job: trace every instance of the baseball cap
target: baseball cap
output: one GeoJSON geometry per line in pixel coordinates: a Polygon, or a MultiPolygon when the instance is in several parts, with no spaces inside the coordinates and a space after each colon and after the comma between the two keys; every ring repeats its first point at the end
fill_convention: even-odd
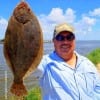
{"type": "Polygon", "coordinates": [[[67,31],[71,33],[74,33],[74,28],[70,25],[66,23],[61,23],[63,24],[60,24],[56,26],[55,25],[54,33],[53,37],[55,37],[60,33],[64,31],[67,31]]]}

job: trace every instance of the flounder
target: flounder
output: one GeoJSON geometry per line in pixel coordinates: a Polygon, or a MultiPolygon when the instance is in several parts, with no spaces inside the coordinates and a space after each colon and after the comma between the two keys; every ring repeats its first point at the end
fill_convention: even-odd
{"type": "Polygon", "coordinates": [[[23,83],[23,78],[27,76],[29,74],[34,70],[36,69],[41,60],[43,53],[43,36],[41,28],[39,22],[37,18],[32,11],[29,6],[26,2],[20,2],[15,8],[12,15],[9,20],[5,35],[4,48],[4,54],[6,61],[8,65],[11,69],[14,76],[13,84],[12,84],[11,88],[11,92],[18,96],[26,95],[27,93],[27,91],[23,83]]]}

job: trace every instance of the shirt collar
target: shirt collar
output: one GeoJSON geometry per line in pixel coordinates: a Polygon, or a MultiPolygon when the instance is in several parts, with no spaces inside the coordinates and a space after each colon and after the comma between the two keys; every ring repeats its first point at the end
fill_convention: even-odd
{"type": "MultiPolygon", "coordinates": [[[[55,62],[56,60],[59,64],[63,64],[66,68],[67,67],[71,69],[73,68],[70,68],[68,64],[66,63],[65,62],[55,51],[50,54],[50,58],[54,60],[55,62]]],[[[73,52],[75,53],[77,57],[76,68],[74,69],[77,69],[83,60],[84,60],[82,56],[75,51],[73,52]]],[[[63,70],[62,66],[58,68],[62,69],[60,70],[63,70]]]]}

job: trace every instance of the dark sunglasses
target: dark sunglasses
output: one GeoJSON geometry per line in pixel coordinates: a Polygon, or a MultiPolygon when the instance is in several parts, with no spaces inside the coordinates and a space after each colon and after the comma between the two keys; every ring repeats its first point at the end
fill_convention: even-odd
{"type": "Polygon", "coordinates": [[[58,41],[64,41],[65,39],[69,41],[71,41],[75,39],[75,35],[72,33],[69,34],[65,36],[64,36],[60,34],[59,34],[54,38],[58,41]]]}

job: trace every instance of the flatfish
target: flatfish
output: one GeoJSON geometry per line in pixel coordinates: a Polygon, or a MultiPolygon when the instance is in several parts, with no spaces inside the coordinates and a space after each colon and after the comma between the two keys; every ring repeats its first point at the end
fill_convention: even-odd
{"type": "Polygon", "coordinates": [[[4,54],[6,61],[12,72],[14,77],[13,83],[10,90],[11,90],[12,93],[18,96],[22,96],[27,94],[27,88],[26,90],[25,86],[23,82],[25,76],[26,78],[28,75],[29,74],[36,69],[41,60],[43,53],[43,36],[41,27],[37,18],[34,14],[33,12],[27,3],[22,1],[16,6],[8,22],[8,24],[5,35],[4,46],[4,54]]]}

